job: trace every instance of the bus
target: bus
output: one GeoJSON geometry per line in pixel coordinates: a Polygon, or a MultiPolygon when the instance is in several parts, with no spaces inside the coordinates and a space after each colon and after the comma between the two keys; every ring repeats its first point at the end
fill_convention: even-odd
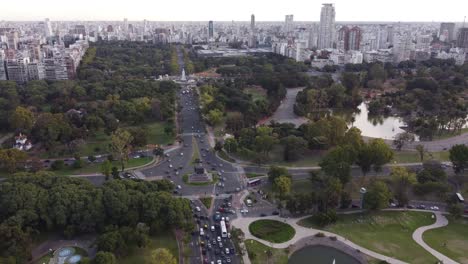
{"type": "Polygon", "coordinates": [[[261,183],[261,179],[251,179],[253,180],[249,180],[248,183],[249,186],[255,186],[260,184],[261,183]]]}
{"type": "Polygon", "coordinates": [[[221,236],[224,238],[228,237],[227,236],[227,230],[226,226],[225,221],[221,221],[220,223],[221,231],[221,236]]]}

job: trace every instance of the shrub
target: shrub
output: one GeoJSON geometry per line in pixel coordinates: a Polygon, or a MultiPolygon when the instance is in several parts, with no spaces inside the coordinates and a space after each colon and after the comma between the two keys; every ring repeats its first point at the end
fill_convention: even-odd
{"type": "Polygon", "coordinates": [[[320,232],[319,232],[315,234],[315,237],[326,237],[326,235],[324,233],[320,232]]]}
{"type": "Polygon", "coordinates": [[[63,160],[55,160],[51,165],[52,170],[60,170],[64,168],[65,166],[65,164],[63,160]]]}

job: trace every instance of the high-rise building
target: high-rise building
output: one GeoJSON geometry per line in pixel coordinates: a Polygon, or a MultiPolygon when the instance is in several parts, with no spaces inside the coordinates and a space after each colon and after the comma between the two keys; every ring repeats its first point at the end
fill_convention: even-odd
{"type": "Polygon", "coordinates": [[[349,49],[349,35],[350,31],[348,27],[346,26],[342,26],[338,32],[338,39],[337,48],[344,51],[348,51],[349,49]]]}
{"type": "Polygon", "coordinates": [[[256,29],[255,22],[255,16],[253,13],[251,16],[251,23],[250,28],[251,32],[255,32],[255,27],[256,29]]]}
{"type": "Polygon", "coordinates": [[[465,49],[465,51],[468,50],[468,28],[460,28],[458,34],[457,43],[457,47],[465,49]]]}
{"type": "Polygon", "coordinates": [[[124,32],[128,32],[128,19],[126,18],[124,18],[123,30],[124,32]]]}
{"type": "Polygon", "coordinates": [[[310,28],[309,31],[308,48],[312,49],[317,47],[318,37],[318,26],[317,24],[313,24],[310,28]]]}
{"type": "Polygon", "coordinates": [[[455,23],[441,23],[439,33],[439,39],[442,35],[443,37],[443,41],[450,42],[454,40],[455,40],[455,23]]]}
{"type": "Polygon", "coordinates": [[[7,80],[7,75],[5,67],[5,61],[0,56],[0,80],[7,80]]]}
{"type": "Polygon", "coordinates": [[[349,50],[360,50],[360,46],[362,37],[362,31],[359,27],[355,26],[349,32],[349,45],[348,43],[349,50]]]}
{"type": "Polygon", "coordinates": [[[28,74],[27,65],[29,62],[29,58],[20,58],[16,59],[7,59],[6,64],[6,68],[8,79],[9,80],[15,81],[19,83],[26,83],[28,80],[28,74]]]}
{"type": "Polygon", "coordinates": [[[213,21],[209,21],[208,26],[208,35],[209,39],[215,38],[214,37],[214,28],[213,21]]]}
{"type": "Polygon", "coordinates": [[[429,51],[432,40],[432,35],[428,34],[430,35],[419,35],[417,36],[416,45],[416,49],[425,51],[429,51]]]}
{"type": "Polygon", "coordinates": [[[394,30],[393,25],[392,27],[391,25],[387,27],[387,41],[389,45],[393,45],[394,43],[394,30]]]}
{"type": "Polygon", "coordinates": [[[47,37],[51,37],[53,34],[51,23],[49,19],[47,18],[45,19],[44,28],[44,35],[47,37]]]}
{"type": "Polygon", "coordinates": [[[9,49],[14,49],[14,50],[18,49],[19,36],[17,31],[12,31],[7,34],[7,38],[8,40],[7,45],[9,49]]]}
{"type": "Polygon", "coordinates": [[[291,13],[291,15],[286,15],[285,18],[285,24],[284,29],[285,33],[289,33],[293,31],[293,25],[294,17],[291,13]]]}
{"type": "Polygon", "coordinates": [[[387,49],[388,47],[387,40],[388,42],[388,30],[386,25],[379,25],[379,27],[377,33],[377,42],[378,49],[387,49]]]}
{"type": "Polygon", "coordinates": [[[321,11],[319,31],[318,44],[318,48],[321,49],[332,48],[333,44],[335,25],[335,8],[333,4],[323,4],[321,11]]]}

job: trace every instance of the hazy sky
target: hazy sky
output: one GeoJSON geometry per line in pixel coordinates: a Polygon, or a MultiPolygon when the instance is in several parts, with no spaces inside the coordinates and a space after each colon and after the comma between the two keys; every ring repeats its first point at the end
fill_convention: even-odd
{"type": "MultiPolygon", "coordinates": [[[[232,20],[243,21],[250,20],[250,14],[255,14],[258,21],[283,21],[286,14],[294,14],[294,21],[319,21],[321,4],[327,1],[307,0],[73,0],[11,0],[2,2],[0,20],[41,20],[48,16],[51,20],[121,20],[126,16],[129,20],[176,21],[204,21],[209,20],[228,21],[232,20]]],[[[330,2],[336,4],[336,21],[463,21],[464,16],[468,15],[468,0],[445,0],[441,1],[431,0],[337,0],[330,2]]]]}

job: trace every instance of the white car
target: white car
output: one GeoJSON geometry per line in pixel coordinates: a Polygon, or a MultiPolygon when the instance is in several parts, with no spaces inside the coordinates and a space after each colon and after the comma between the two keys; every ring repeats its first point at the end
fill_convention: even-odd
{"type": "Polygon", "coordinates": [[[220,242],[221,242],[221,237],[219,236],[217,236],[217,241],[220,242]]]}
{"type": "Polygon", "coordinates": [[[230,253],[229,248],[225,248],[225,252],[228,256],[230,253]]]}
{"type": "Polygon", "coordinates": [[[177,189],[180,189],[183,188],[179,185],[177,185],[177,189]]]}
{"type": "Polygon", "coordinates": [[[169,164],[169,168],[173,168],[173,165],[171,164],[169,164]]]}
{"type": "Polygon", "coordinates": [[[195,208],[197,212],[200,212],[201,210],[201,208],[197,206],[196,208],[195,208]]]}
{"type": "Polygon", "coordinates": [[[217,264],[222,264],[222,261],[218,259],[217,262],[217,264]]]}
{"type": "Polygon", "coordinates": [[[228,222],[229,222],[229,217],[225,217],[225,221],[228,222]]]}
{"type": "Polygon", "coordinates": [[[440,210],[439,209],[439,207],[435,206],[431,206],[430,209],[436,211],[440,210]]]}
{"type": "Polygon", "coordinates": [[[211,226],[211,231],[214,232],[215,231],[215,227],[213,226],[211,226]]]}

